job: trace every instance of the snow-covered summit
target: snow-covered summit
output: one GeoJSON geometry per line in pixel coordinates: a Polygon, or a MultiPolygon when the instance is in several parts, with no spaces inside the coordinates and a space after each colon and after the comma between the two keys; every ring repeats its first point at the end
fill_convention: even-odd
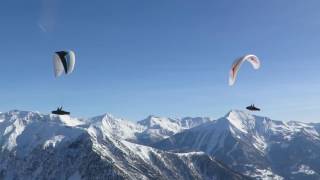
{"type": "Polygon", "coordinates": [[[168,131],[166,135],[171,135],[181,131],[182,129],[178,122],[179,122],[178,119],[174,119],[162,117],[152,116],[150,116],[143,120],[138,122],[138,124],[142,125],[148,128],[149,129],[164,131],[168,131]]]}
{"type": "Polygon", "coordinates": [[[121,139],[132,140],[136,140],[136,134],[141,133],[146,129],[146,128],[140,125],[130,121],[121,118],[117,118],[112,115],[108,113],[103,115],[92,118],[88,121],[90,122],[95,126],[100,126],[103,131],[107,134],[111,134],[111,135],[121,139]]]}
{"type": "Polygon", "coordinates": [[[256,118],[253,115],[243,111],[237,110],[231,110],[225,117],[225,118],[230,124],[231,125],[236,129],[244,133],[248,133],[248,130],[254,128],[255,126],[255,122],[256,118]]]}
{"type": "Polygon", "coordinates": [[[192,128],[208,122],[212,121],[214,120],[208,117],[186,117],[184,118],[183,118],[179,120],[179,124],[185,129],[190,129],[192,128]]]}
{"type": "Polygon", "coordinates": [[[140,141],[144,144],[151,144],[163,139],[167,138],[173,135],[200,125],[206,123],[210,121],[213,121],[209,118],[205,118],[199,117],[193,118],[189,117],[178,119],[180,118],[174,118],[176,119],[171,118],[161,117],[150,115],[152,116],[148,116],[146,119],[139,121],[137,123],[147,128],[139,135],[139,137],[140,141]]]}
{"type": "MultiPolygon", "coordinates": [[[[282,177],[280,176],[288,177],[290,170],[280,169],[283,167],[277,163],[285,162],[289,164],[300,163],[301,159],[308,159],[308,161],[315,163],[320,156],[317,152],[320,150],[320,141],[317,129],[316,124],[297,122],[284,122],[271,119],[267,117],[259,116],[254,115],[246,111],[236,110],[232,110],[223,117],[214,121],[201,125],[174,135],[169,138],[155,144],[155,147],[166,150],[170,150],[174,152],[184,152],[203,151],[215,157],[220,161],[225,162],[234,169],[259,179],[269,179],[260,172],[267,172],[270,174],[269,178],[278,179],[282,177]],[[298,152],[303,157],[292,159],[298,152]],[[272,167],[280,168],[273,172],[272,167]],[[300,144],[305,144],[303,149],[300,144]],[[277,174],[281,171],[281,176],[277,174]]],[[[314,171],[315,166],[307,164],[314,171]]]]}
{"type": "MultiPolygon", "coordinates": [[[[220,179],[224,178],[231,179],[246,179],[246,176],[236,173],[203,152],[179,153],[168,152],[138,144],[133,142],[132,138],[137,137],[145,132],[148,127],[107,114],[89,119],[80,119],[67,116],[48,115],[35,112],[22,111],[15,110],[9,112],[0,114],[0,179],[110,179],[220,179]]],[[[170,126],[163,124],[162,128],[170,126]]]]}
{"type": "Polygon", "coordinates": [[[184,129],[189,129],[197,126],[207,122],[212,121],[212,119],[208,117],[195,117],[173,118],[160,117],[158,116],[151,115],[146,118],[146,119],[139,121],[138,120],[138,124],[140,124],[149,127],[147,128],[152,128],[156,129],[157,128],[166,129],[173,132],[178,132],[184,129]]]}
{"type": "Polygon", "coordinates": [[[70,127],[74,127],[78,124],[83,124],[78,120],[72,118],[66,119],[66,117],[61,116],[45,115],[37,112],[33,112],[13,110],[6,113],[0,113],[0,143],[1,151],[11,151],[15,152],[19,156],[24,156],[33,151],[36,147],[43,146],[44,149],[51,146],[53,147],[57,146],[60,142],[68,141],[77,137],[83,133],[82,129],[76,128],[67,128],[70,127]]]}
{"type": "Polygon", "coordinates": [[[245,179],[245,177],[234,173],[230,168],[237,172],[250,176],[256,179],[280,179],[284,177],[312,177],[319,180],[320,145],[319,130],[320,125],[316,123],[288,122],[277,121],[266,117],[254,115],[246,111],[236,110],[231,111],[221,118],[213,121],[209,118],[170,118],[151,116],[139,122],[134,122],[112,116],[108,114],[86,119],[72,117],[43,114],[36,112],[13,110],[5,113],[0,113],[0,163],[0,179],[25,177],[42,179],[47,176],[64,178],[69,177],[83,177],[90,178],[94,176],[98,178],[124,177],[124,179],[161,179],[163,171],[167,173],[164,177],[168,179],[196,179],[217,177],[216,172],[210,168],[217,168],[219,173],[228,173],[234,179],[245,179]],[[227,164],[228,168],[220,164],[216,160],[227,164]]]}

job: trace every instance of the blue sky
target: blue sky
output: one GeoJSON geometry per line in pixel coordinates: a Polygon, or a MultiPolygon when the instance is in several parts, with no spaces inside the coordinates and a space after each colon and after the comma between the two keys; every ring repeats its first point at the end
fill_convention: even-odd
{"type": "Polygon", "coordinates": [[[264,110],[260,114],[283,120],[320,121],[320,80],[319,76],[320,56],[320,20],[319,1],[315,0],[271,0],[267,1],[247,0],[236,1],[232,0],[217,1],[213,0],[194,1],[184,0],[95,0],[91,1],[61,0],[2,0],[0,8],[0,33],[1,41],[0,46],[1,64],[0,79],[1,83],[0,94],[0,111],[6,111],[12,109],[35,110],[47,113],[61,104],[75,116],[91,116],[109,112],[115,115],[133,120],[142,119],[150,114],[175,117],[188,116],[209,116],[215,118],[222,116],[231,109],[242,109],[253,102],[264,110]],[[55,80],[52,69],[52,52],[63,49],[71,49],[76,52],[77,64],[74,74],[55,80]],[[234,59],[247,53],[254,53],[262,60],[262,68],[258,71],[254,71],[249,64],[244,65],[240,72],[235,86],[229,87],[227,82],[229,69],[234,59]]]}

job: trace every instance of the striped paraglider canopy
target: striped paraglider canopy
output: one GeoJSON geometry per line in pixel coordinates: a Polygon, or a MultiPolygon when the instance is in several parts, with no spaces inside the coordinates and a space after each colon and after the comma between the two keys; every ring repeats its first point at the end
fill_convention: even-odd
{"type": "Polygon", "coordinates": [[[257,56],[253,55],[247,55],[240,57],[241,58],[235,60],[235,61],[232,65],[229,75],[229,84],[230,86],[234,85],[235,82],[237,77],[238,72],[242,64],[247,61],[248,62],[252,65],[254,69],[259,69],[260,67],[260,61],[257,56]]]}

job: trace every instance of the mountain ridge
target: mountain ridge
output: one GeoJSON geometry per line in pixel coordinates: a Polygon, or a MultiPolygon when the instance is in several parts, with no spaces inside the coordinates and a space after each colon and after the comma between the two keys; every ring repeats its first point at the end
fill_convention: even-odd
{"type": "Polygon", "coordinates": [[[231,168],[237,171],[255,178],[262,178],[264,174],[269,174],[268,177],[274,179],[290,178],[294,179],[303,175],[304,178],[320,178],[319,173],[319,165],[316,164],[320,157],[317,153],[320,147],[319,134],[311,124],[299,122],[300,123],[288,123],[280,121],[271,120],[270,118],[253,115],[244,111],[232,110],[223,117],[214,121],[182,132],[174,135],[169,138],[156,143],[154,147],[168,151],[177,152],[202,151],[225,163],[231,168]],[[283,161],[278,161],[280,155],[287,158],[282,162],[287,162],[292,169],[282,170],[279,164],[283,161]],[[311,174],[305,174],[297,169],[298,175],[293,173],[293,169],[298,167],[307,167],[308,171],[315,173],[311,174]],[[296,153],[301,154],[307,162],[301,163],[299,160],[295,161],[294,157],[296,153]],[[296,145],[297,142],[308,145],[310,151],[305,151],[296,145]],[[291,146],[296,149],[290,151],[291,146]],[[308,156],[313,155],[313,159],[308,156]],[[285,152],[293,152],[289,154],[285,152]]]}
{"type": "Polygon", "coordinates": [[[267,117],[259,116],[240,110],[231,110],[224,116],[216,120],[208,118],[188,118],[173,119],[155,116],[151,116],[139,122],[133,122],[115,117],[108,113],[91,118],[84,119],[67,116],[59,116],[27,111],[14,110],[4,113],[0,113],[0,146],[2,152],[0,156],[0,179],[42,179],[46,177],[65,179],[99,179],[103,178],[116,179],[228,179],[316,179],[320,178],[320,148],[319,123],[306,123],[293,121],[285,122],[273,120],[267,117]],[[41,170],[40,165],[46,168],[41,170]]]}
{"type": "Polygon", "coordinates": [[[179,153],[173,153],[164,151],[127,141],[125,138],[119,138],[118,133],[113,134],[112,126],[116,129],[119,122],[124,123],[121,127],[128,127],[125,121],[113,117],[109,115],[104,115],[91,121],[90,120],[71,118],[67,116],[45,115],[37,112],[17,111],[11,111],[9,112],[0,114],[0,145],[1,149],[0,160],[0,179],[87,179],[227,179],[249,179],[249,177],[245,176],[230,169],[213,158],[201,152],[179,153]]]}

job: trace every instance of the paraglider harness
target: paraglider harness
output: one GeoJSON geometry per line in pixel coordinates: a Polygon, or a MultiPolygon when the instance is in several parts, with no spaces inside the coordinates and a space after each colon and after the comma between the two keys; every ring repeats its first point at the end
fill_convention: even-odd
{"type": "Polygon", "coordinates": [[[70,112],[68,112],[61,109],[64,107],[60,106],[62,107],[58,107],[57,110],[53,111],[52,110],[52,114],[61,115],[70,115],[70,112]]]}
{"type": "Polygon", "coordinates": [[[255,104],[253,104],[245,108],[248,110],[253,111],[259,111],[261,110],[253,105],[255,104]]]}

